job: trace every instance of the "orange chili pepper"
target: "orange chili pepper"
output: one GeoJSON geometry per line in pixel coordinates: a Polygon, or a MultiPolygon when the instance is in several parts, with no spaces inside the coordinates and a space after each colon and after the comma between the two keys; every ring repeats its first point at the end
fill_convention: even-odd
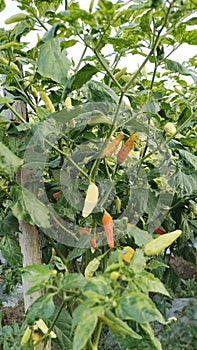
{"type": "Polygon", "coordinates": [[[121,148],[119,152],[118,153],[117,158],[117,162],[119,163],[123,163],[128,156],[130,152],[134,145],[134,141],[136,140],[137,136],[136,134],[132,134],[129,138],[124,144],[121,148]]]}
{"type": "Polygon", "coordinates": [[[109,157],[115,152],[118,147],[120,143],[123,138],[123,134],[121,132],[114,140],[107,144],[103,151],[103,155],[107,157],[109,157]]]}
{"type": "Polygon", "coordinates": [[[113,226],[113,219],[110,214],[105,211],[103,216],[102,218],[102,222],[104,227],[105,235],[106,233],[107,242],[110,248],[114,248],[114,243],[113,226]]]}

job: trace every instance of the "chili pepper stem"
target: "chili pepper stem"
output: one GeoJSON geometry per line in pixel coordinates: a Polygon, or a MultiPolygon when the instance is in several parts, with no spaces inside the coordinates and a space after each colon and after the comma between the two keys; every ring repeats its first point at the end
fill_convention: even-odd
{"type": "Polygon", "coordinates": [[[95,341],[93,345],[93,349],[96,350],[98,350],[98,347],[101,334],[102,330],[103,323],[100,321],[98,321],[98,325],[97,330],[95,341]]]}

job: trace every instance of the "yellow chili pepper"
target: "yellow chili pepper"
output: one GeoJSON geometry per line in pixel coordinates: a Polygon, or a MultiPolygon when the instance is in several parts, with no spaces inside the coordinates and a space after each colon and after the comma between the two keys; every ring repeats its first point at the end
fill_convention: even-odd
{"type": "Polygon", "coordinates": [[[43,101],[44,102],[47,109],[49,111],[52,113],[55,112],[55,108],[50,99],[44,91],[40,91],[40,97],[43,101]]]}
{"type": "Polygon", "coordinates": [[[127,67],[125,67],[122,69],[114,75],[114,77],[117,81],[118,80],[124,75],[125,75],[126,71],[127,71],[127,67]]]}
{"type": "Polygon", "coordinates": [[[98,201],[99,191],[98,193],[98,188],[94,183],[90,183],[90,184],[87,191],[86,196],[82,213],[82,216],[85,218],[91,214],[96,205],[98,201]]]}
{"type": "Polygon", "coordinates": [[[133,256],[135,252],[133,248],[129,246],[127,246],[123,248],[123,251],[127,251],[123,256],[123,260],[128,263],[130,263],[131,259],[133,256]]]}
{"type": "Polygon", "coordinates": [[[20,71],[18,67],[15,63],[11,62],[10,62],[5,58],[1,56],[0,57],[0,62],[2,62],[4,64],[9,66],[13,69],[17,70],[19,73],[20,71]]]}
{"type": "Polygon", "coordinates": [[[166,248],[174,242],[182,233],[182,231],[181,230],[178,230],[162,235],[146,244],[144,248],[144,252],[147,256],[158,255],[162,250],[166,248]]]}
{"type": "Polygon", "coordinates": [[[65,105],[67,109],[72,109],[73,108],[72,103],[72,101],[70,97],[67,97],[65,101],[65,105]]]}
{"type": "Polygon", "coordinates": [[[28,326],[25,331],[22,337],[21,341],[21,345],[22,347],[26,345],[28,342],[31,336],[31,332],[32,334],[30,327],[28,326]]]}

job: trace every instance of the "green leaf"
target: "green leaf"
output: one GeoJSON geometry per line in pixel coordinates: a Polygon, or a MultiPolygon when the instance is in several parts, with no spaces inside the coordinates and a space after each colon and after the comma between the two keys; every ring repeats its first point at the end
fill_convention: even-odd
{"type": "Polygon", "coordinates": [[[197,17],[193,17],[191,18],[185,22],[184,23],[184,24],[189,25],[197,25],[197,17]]]}
{"type": "Polygon", "coordinates": [[[87,312],[87,310],[89,310],[94,307],[95,303],[94,301],[90,299],[87,299],[80,304],[75,309],[72,316],[73,316],[72,323],[72,333],[80,321],[81,319],[81,315],[87,312]]]}
{"type": "Polygon", "coordinates": [[[21,268],[21,270],[24,274],[24,278],[33,285],[36,285],[44,283],[48,280],[50,279],[52,273],[48,266],[39,264],[32,264],[34,265],[30,265],[23,268],[21,268]]]}
{"type": "Polygon", "coordinates": [[[151,292],[158,293],[168,296],[169,298],[170,296],[163,283],[151,273],[146,271],[142,271],[141,273],[137,274],[133,277],[133,282],[138,286],[140,290],[145,291],[143,292],[147,293],[151,292]]]}
{"type": "Polygon", "coordinates": [[[187,195],[190,195],[196,192],[197,190],[197,175],[196,173],[190,174],[186,174],[180,170],[178,169],[172,176],[169,180],[169,183],[172,188],[176,189],[176,191],[180,197],[187,195]]]}
{"type": "Polygon", "coordinates": [[[40,51],[38,57],[38,73],[45,77],[50,78],[55,81],[61,84],[65,84],[67,80],[67,73],[70,66],[70,62],[66,56],[65,52],[61,51],[61,47],[60,47],[62,39],[58,38],[54,38],[50,40],[49,40],[43,44],[40,48],[40,51]]]}
{"type": "Polygon", "coordinates": [[[63,284],[65,289],[67,290],[70,289],[80,289],[84,287],[87,282],[82,274],[73,273],[69,273],[65,275],[64,278],[63,284]]]}
{"type": "Polygon", "coordinates": [[[1,96],[0,97],[0,104],[6,104],[7,103],[11,104],[15,101],[14,100],[6,96],[5,97],[1,96]]]}
{"type": "Polygon", "coordinates": [[[128,225],[128,229],[127,230],[128,234],[134,238],[136,245],[138,245],[140,247],[144,245],[145,245],[152,240],[152,236],[146,231],[142,230],[135,226],[132,226],[134,227],[128,225]]]}
{"type": "Polygon", "coordinates": [[[62,2],[62,0],[54,0],[50,1],[44,0],[45,1],[41,0],[35,0],[35,5],[38,9],[41,16],[44,16],[46,12],[52,10],[50,11],[55,11],[59,8],[58,7],[62,2]]]}
{"type": "Polygon", "coordinates": [[[151,341],[151,350],[162,350],[162,347],[160,341],[155,337],[154,332],[152,328],[149,323],[143,323],[145,324],[141,324],[140,326],[143,330],[148,336],[150,341],[151,341]]]}
{"type": "Polygon", "coordinates": [[[74,46],[78,41],[74,39],[70,40],[62,41],[60,47],[61,45],[61,49],[63,49],[74,46]]]}
{"type": "Polygon", "coordinates": [[[177,150],[181,157],[182,158],[188,163],[190,163],[195,170],[197,170],[197,156],[193,155],[192,153],[182,149],[179,149],[177,150]]]}
{"type": "Polygon", "coordinates": [[[53,301],[53,294],[46,294],[36,299],[36,300],[28,309],[27,319],[27,323],[28,321],[30,325],[31,324],[36,320],[42,318],[40,319],[46,320],[54,314],[55,309],[55,305],[53,301]]]}
{"type": "Polygon", "coordinates": [[[19,232],[19,226],[18,221],[13,215],[11,211],[10,210],[6,216],[5,216],[3,220],[0,224],[0,235],[4,235],[13,233],[18,232],[19,232]]]}
{"type": "Polygon", "coordinates": [[[188,69],[178,62],[174,61],[168,59],[167,61],[166,59],[167,64],[167,68],[172,71],[178,73],[182,74],[183,75],[191,76],[196,84],[197,82],[197,76],[192,72],[188,69]]]}
{"type": "Polygon", "coordinates": [[[141,336],[135,332],[132,328],[129,327],[127,323],[123,321],[119,318],[114,315],[114,313],[108,310],[106,310],[104,316],[103,318],[102,316],[102,321],[106,324],[113,333],[117,333],[123,337],[123,338],[128,337],[131,339],[141,339],[141,336]]]}
{"type": "Polygon", "coordinates": [[[135,253],[132,258],[130,264],[131,267],[135,273],[138,273],[144,270],[144,266],[146,262],[146,260],[144,256],[144,254],[142,250],[143,249],[137,249],[136,248],[135,253]]]}
{"type": "Polygon", "coordinates": [[[5,2],[4,0],[0,0],[0,12],[2,12],[5,8],[6,7],[5,2]]]}
{"type": "Polygon", "coordinates": [[[121,318],[122,319],[128,320],[130,319],[135,321],[139,323],[143,323],[150,322],[157,320],[161,323],[165,323],[165,321],[162,315],[156,307],[154,303],[153,303],[151,299],[142,293],[138,292],[132,292],[128,295],[124,295],[117,301],[118,305],[116,311],[117,316],[121,318]]]}
{"type": "MultiPolygon", "coordinates": [[[[57,318],[54,328],[53,326],[53,330],[57,336],[57,339],[53,340],[55,343],[57,342],[61,350],[65,350],[72,349],[72,336],[71,327],[72,319],[68,311],[64,308],[58,317],[58,320],[57,318]]],[[[53,318],[46,323],[50,326],[51,325],[52,325],[53,318]]],[[[56,307],[55,314],[60,310],[58,309],[60,308],[56,307]]]]}
{"type": "Polygon", "coordinates": [[[98,73],[98,69],[96,67],[89,64],[86,64],[85,66],[78,71],[75,75],[70,78],[66,84],[66,85],[62,94],[62,99],[64,99],[67,94],[74,90],[79,89],[87,82],[91,79],[91,77],[97,73],[98,73]]]}
{"type": "Polygon", "coordinates": [[[88,296],[86,297],[91,298],[91,296],[96,296],[94,297],[99,298],[103,296],[107,296],[111,292],[111,288],[108,282],[104,277],[105,276],[97,276],[99,277],[94,277],[87,281],[82,291],[83,295],[88,296]]]}
{"type": "Polygon", "coordinates": [[[92,334],[96,326],[98,319],[98,317],[102,315],[104,311],[103,307],[99,306],[85,311],[81,316],[76,329],[75,332],[73,342],[73,350],[81,350],[86,344],[88,340],[92,334]]]}
{"type": "Polygon", "coordinates": [[[8,264],[13,267],[17,267],[21,266],[22,262],[22,256],[20,248],[18,241],[16,237],[12,235],[5,235],[0,242],[0,249],[4,258],[5,258],[8,264]]]}
{"type": "Polygon", "coordinates": [[[100,102],[102,101],[103,102],[116,105],[118,102],[118,97],[113,90],[106,85],[98,81],[91,80],[87,85],[88,89],[88,97],[89,101],[100,102]]]}
{"type": "Polygon", "coordinates": [[[197,30],[192,30],[190,31],[185,31],[183,34],[183,41],[187,43],[188,44],[193,45],[197,45],[197,30]]]}
{"type": "Polygon", "coordinates": [[[40,227],[50,228],[51,226],[49,218],[49,209],[40,201],[39,201],[33,193],[27,189],[19,186],[14,186],[11,190],[12,195],[14,198],[14,203],[11,207],[14,216],[18,218],[18,220],[23,220],[29,222],[29,223],[34,225],[35,224],[40,227]]]}
{"type": "Polygon", "coordinates": [[[170,267],[161,261],[156,260],[152,260],[148,263],[147,264],[147,268],[150,270],[154,270],[159,268],[163,268],[164,270],[170,267]]]}
{"type": "Polygon", "coordinates": [[[23,160],[18,157],[8,148],[1,142],[0,143],[0,167],[3,172],[11,176],[15,174],[20,166],[23,164],[23,160]]]}

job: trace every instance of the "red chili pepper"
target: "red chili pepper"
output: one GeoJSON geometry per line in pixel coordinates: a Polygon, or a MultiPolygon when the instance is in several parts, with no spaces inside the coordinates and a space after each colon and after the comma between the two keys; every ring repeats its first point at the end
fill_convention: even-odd
{"type": "Polygon", "coordinates": [[[154,231],[156,233],[160,235],[166,234],[167,232],[160,229],[159,228],[155,228],[154,231]]]}
{"type": "Polygon", "coordinates": [[[55,220],[52,225],[54,228],[57,228],[59,225],[55,220]]]}
{"type": "Polygon", "coordinates": [[[90,242],[92,248],[95,248],[96,246],[96,242],[95,238],[92,238],[90,242]]]}
{"type": "Polygon", "coordinates": [[[123,145],[118,153],[117,158],[117,162],[119,163],[123,163],[128,156],[130,152],[134,145],[134,141],[135,141],[137,136],[136,134],[132,134],[128,140],[123,144],[125,145],[123,145]]]}
{"type": "Polygon", "coordinates": [[[55,193],[54,192],[53,197],[54,199],[58,199],[56,198],[62,193],[59,191],[55,193]]]}
{"type": "Polygon", "coordinates": [[[110,214],[105,211],[103,216],[102,218],[102,222],[104,227],[105,235],[106,233],[107,242],[110,248],[114,248],[114,243],[113,226],[113,219],[110,214]]]}
{"type": "Polygon", "coordinates": [[[81,229],[80,231],[80,235],[86,234],[84,235],[90,235],[91,232],[89,230],[85,229],[81,229]]]}

